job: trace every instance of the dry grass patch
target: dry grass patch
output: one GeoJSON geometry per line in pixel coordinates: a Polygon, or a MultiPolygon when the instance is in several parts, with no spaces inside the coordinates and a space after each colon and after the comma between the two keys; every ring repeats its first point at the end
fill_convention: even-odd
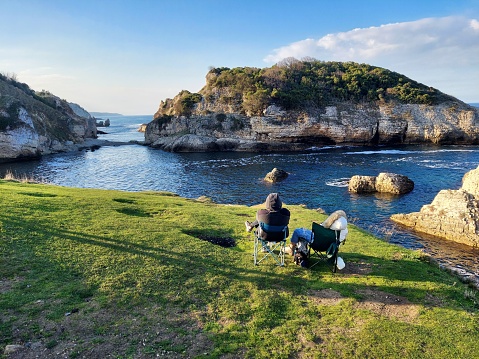
{"type": "Polygon", "coordinates": [[[425,298],[425,305],[432,307],[443,307],[444,303],[444,301],[436,296],[429,293],[426,293],[425,298]]]}
{"type": "Polygon", "coordinates": [[[420,306],[410,303],[407,298],[372,289],[362,289],[355,292],[364,298],[355,304],[356,308],[369,310],[379,315],[405,322],[411,322],[417,318],[420,310],[420,306]]]}
{"type": "MultiPolygon", "coordinates": [[[[60,321],[49,320],[47,313],[41,316],[42,320],[38,322],[38,329],[48,340],[29,342],[24,345],[23,349],[9,355],[8,359],[61,358],[74,358],[78,357],[87,358],[116,358],[126,354],[136,358],[154,357],[157,353],[163,358],[193,358],[211,352],[213,344],[204,331],[193,313],[171,307],[166,310],[166,308],[153,307],[131,311],[118,310],[114,307],[104,308],[91,301],[85,308],[69,313],[60,321]]],[[[19,331],[29,323],[19,321],[14,325],[19,331]]]]}
{"type": "Polygon", "coordinates": [[[322,290],[312,290],[308,291],[308,297],[313,303],[317,304],[330,306],[331,305],[335,305],[339,304],[342,300],[343,298],[340,293],[334,290],[330,289],[324,289],[322,290]]]}
{"type": "Polygon", "coordinates": [[[17,277],[13,278],[15,279],[9,280],[4,278],[0,280],[0,294],[4,294],[11,290],[13,286],[17,283],[21,281],[21,279],[17,277]]]}
{"type": "Polygon", "coordinates": [[[344,269],[343,269],[339,272],[344,275],[359,276],[367,275],[367,274],[371,273],[373,266],[372,264],[367,262],[362,261],[360,262],[347,262],[344,269]]]}

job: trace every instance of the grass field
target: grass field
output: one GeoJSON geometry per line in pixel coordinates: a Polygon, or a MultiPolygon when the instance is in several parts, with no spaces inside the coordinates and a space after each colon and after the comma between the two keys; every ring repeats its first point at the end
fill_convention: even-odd
{"type": "MultiPolygon", "coordinates": [[[[214,204],[206,199],[185,199],[169,193],[149,192],[136,193],[74,188],[0,180],[0,353],[7,345],[22,345],[18,351],[3,356],[10,358],[379,358],[479,358],[478,294],[455,277],[424,260],[420,253],[386,243],[351,225],[346,243],[339,251],[346,264],[345,270],[333,273],[325,263],[308,270],[295,265],[289,256],[285,267],[278,267],[271,261],[253,265],[253,236],[245,231],[244,221],[255,217],[256,207],[214,204]],[[213,239],[222,239],[237,244],[231,248],[212,244],[213,239]]],[[[326,216],[302,207],[287,204],[292,214],[290,228],[310,227],[312,221],[322,221],[326,216]]]]}

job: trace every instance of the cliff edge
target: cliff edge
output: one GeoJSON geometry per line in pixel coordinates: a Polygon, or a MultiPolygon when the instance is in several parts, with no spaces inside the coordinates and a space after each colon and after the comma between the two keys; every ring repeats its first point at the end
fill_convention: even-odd
{"type": "Polygon", "coordinates": [[[69,150],[76,144],[80,144],[88,139],[97,137],[94,119],[76,114],[82,109],[77,105],[72,107],[69,103],[46,91],[38,92],[33,91],[26,85],[4,75],[0,75],[0,161],[5,162],[38,157],[45,154],[60,152],[69,150]]]}

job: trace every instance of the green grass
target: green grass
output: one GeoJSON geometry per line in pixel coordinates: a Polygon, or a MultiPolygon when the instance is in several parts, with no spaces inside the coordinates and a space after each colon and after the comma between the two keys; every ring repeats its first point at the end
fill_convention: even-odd
{"type": "MultiPolygon", "coordinates": [[[[136,193],[87,189],[74,189],[48,185],[0,181],[0,345],[25,344],[27,353],[75,358],[87,357],[146,358],[160,356],[172,358],[475,358],[479,352],[479,318],[475,292],[453,276],[423,260],[421,253],[388,244],[351,225],[346,244],[339,249],[347,267],[334,275],[326,264],[320,264],[309,270],[296,266],[289,257],[285,267],[278,267],[272,261],[253,266],[253,236],[244,230],[244,221],[255,217],[256,207],[220,205],[205,201],[186,199],[167,193],[149,192],[136,193]],[[225,248],[205,240],[217,237],[234,239],[237,246],[225,248]]],[[[312,221],[322,221],[326,216],[299,206],[287,205],[292,214],[290,228],[309,227],[312,221]]]]}

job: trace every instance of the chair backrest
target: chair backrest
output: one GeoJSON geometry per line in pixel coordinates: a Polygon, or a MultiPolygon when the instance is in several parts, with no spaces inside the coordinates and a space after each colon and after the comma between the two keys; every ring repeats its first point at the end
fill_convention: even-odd
{"type": "Polygon", "coordinates": [[[331,244],[337,242],[338,240],[339,231],[332,230],[328,228],[326,228],[315,222],[312,222],[312,231],[314,235],[314,241],[310,245],[313,249],[319,252],[323,252],[327,251],[331,244]]]}
{"type": "Polygon", "coordinates": [[[288,231],[288,226],[282,225],[280,226],[270,225],[263,222],[260,222],[259,226],[262,232],[266,233],[266,241],[275,242],[286,240],[286,235],[288,231]]]}

